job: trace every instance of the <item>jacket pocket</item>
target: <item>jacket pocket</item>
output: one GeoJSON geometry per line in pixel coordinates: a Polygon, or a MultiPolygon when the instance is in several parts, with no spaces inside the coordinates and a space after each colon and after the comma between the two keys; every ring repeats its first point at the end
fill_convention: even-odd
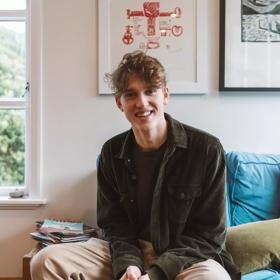
{"type": "Polygon", "coordinates": [[[190,185],[186,184],[184,185],[169,185],[168,188],[168,215],[171,222],[176,223],[182,223],[186,222],[188,216],[194,200],[201,195],[201,186],[198,184],[194,184],[190,185]]]}

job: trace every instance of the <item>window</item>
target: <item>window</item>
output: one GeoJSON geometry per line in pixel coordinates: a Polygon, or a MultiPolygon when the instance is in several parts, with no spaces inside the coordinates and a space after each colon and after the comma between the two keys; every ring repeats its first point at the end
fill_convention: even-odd
{"type": "Polygon", "coordinates": [[[40,197],[39,186],[39,166],[40,160],[39,153],[40,149],[39,145],[40,141],[40,120],[41,66],[41,0],[0,0],[0,195],[6,195],[10,192],[16,189],[24,190],[30,197],[40,197]]]}

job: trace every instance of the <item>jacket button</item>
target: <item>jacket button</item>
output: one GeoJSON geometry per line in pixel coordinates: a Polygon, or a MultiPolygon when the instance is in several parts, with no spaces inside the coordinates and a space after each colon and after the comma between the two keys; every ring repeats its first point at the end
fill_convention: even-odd
{"type": "Polygon", "coordinates": [[[184,193],[180,193],[180,198],[183,199],[185,198],[185,194],[184,193]]]}
{"type": "Polygon", "coordinates": [[[137,176],[136,178],[136,175],[132,175],[131,179],[134,180],[136,180],[137,176]]]}
{"type": "Polygon", "coordinates": [[[129,201],[132,203],[134,203],[134,200],[132,199],[129,201]]]}

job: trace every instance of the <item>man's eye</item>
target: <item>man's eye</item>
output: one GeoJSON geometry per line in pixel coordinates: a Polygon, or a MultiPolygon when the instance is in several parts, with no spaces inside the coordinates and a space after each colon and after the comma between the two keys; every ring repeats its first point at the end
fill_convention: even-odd
{"type": "Polygon", "coordinates": [[[150,88],[152,89],[147,89],[146,92],[147,95],[154,95],[156,91],[156,89],[150,88]]]}
{"type": "Polygon", "coordinates": [[[124,97],[127,98],[133,97],[134,96],[134,92],[126,92],[125,94],[124,92],[124,97]]]}

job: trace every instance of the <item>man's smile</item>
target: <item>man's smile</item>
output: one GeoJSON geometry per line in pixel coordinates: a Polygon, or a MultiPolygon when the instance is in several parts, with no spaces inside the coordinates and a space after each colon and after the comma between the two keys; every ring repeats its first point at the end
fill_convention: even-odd
{"type": "Polygon", "coordinates": [[[149,117],[153,112],[153,110],[149,110],[147,111],[137,112],[135,115],[136,117],[141,118],[149,117]]]}

